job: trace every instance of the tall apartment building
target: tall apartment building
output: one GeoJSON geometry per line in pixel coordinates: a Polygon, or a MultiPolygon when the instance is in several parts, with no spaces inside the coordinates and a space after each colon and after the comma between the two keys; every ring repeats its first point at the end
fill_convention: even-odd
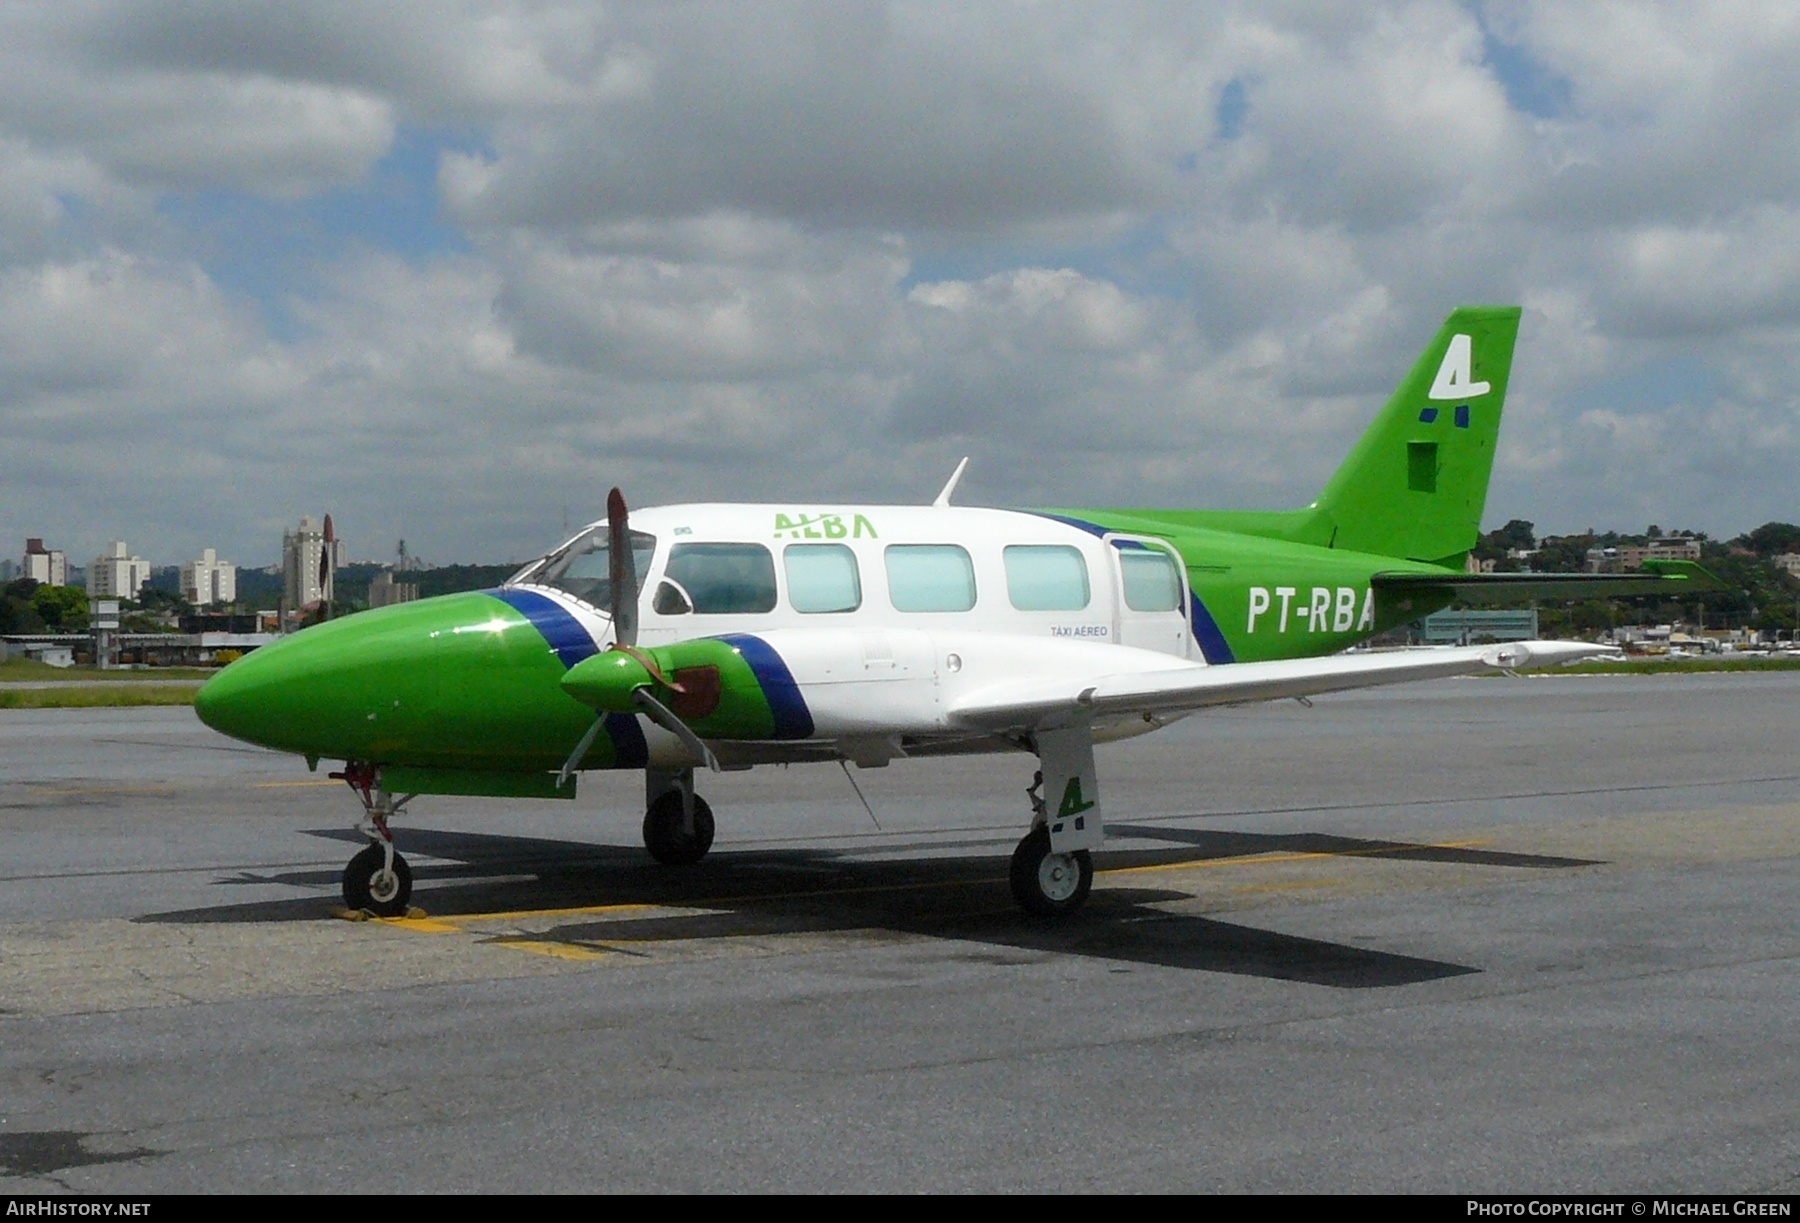
{"type": "Polygon", "coordinates": [[[110,553],[95,558],[87,570],[86,585],[90,596],[135,600],[151,575],[151,565],[142,558],[130,555],[125,541],[112,541],[110,553]]]}
{"type": "Polygon", "coordinates": [[[195,607],[228,605],[236,601],[236,567],[232,562],[218,561],[214,548],[204,548],[199,559],[185,564],[181,567],[180,576],[183,598],[195,607]]]}
{"type": "Polygon", "coordinates": [[[33,579],[43,585],[62,586],[67,584],[67,562],[65,552],[46,549],[41,538],[28,538],[20,577],[33,579]]]}
{"type": "Polygon", "coordinates": [[[283,531],[283,548],[284,594],[289,608],[295,610],[311,606],[331,597],[330,575],[345,563],[347,553],[343,539],[333,539],[330,567],[325,574],[321,572],[325,546],[323,529],[309,516],[303,516],[297,529],[283,531]]]}

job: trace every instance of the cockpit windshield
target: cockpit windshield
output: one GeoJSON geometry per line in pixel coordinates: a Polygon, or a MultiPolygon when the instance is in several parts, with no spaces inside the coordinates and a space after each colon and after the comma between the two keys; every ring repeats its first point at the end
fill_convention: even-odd
{"type": "MultiPolygon", "coordinates": [[[[542,560],[522,571],[512,579],[512,583],[530,583],[558,588],[602,611],[610,611],[613,597],[610,573],[609,529],[602,525],[584,534],[542,560]]],[[[648,533],[632,531],[630,535],[638,589],[640,592],[654,554],[656,538],[648,533]]]]}

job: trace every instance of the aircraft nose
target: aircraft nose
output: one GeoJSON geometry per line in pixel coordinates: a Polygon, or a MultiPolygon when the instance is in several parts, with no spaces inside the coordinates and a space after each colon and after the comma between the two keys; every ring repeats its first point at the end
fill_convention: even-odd
{"type": "Polygon", "coordinates": [[[475,614],[487,614],[485,603],[473,609],[456,596],[359,613],[312,627],[269,644],[237,660],[207,682],[196,696],[195,711],[203,723],[229,736],[274,749],[334,759],[369,759],[392,750],[436,705],[440,685],[432,662],[440,650],[440,639],[475,614]]]}
{"type": "Polygon", "coordinates": [[[554,767],[592,723],[592,714],[556,687],[566,667],[535,623],[505,601],[485,592],[468,592],[373,609],[305,629],[246,655],[209,680],[196,696],[196,713],[205,724],[224,734],[276,750],[325,759],[452,767],[554,767]]]}
{"type": "Polygon", "coordinates": [[[322,651],[302,633],[263,647],[234,662],[207,681],[196,695],[194,708],[201,722],[225,735],[264,746],[290,750],[306,750],[294,742],[296,731],[317,720],[315,707],[324,697],[318,681],[329,681],[328,651],[322,651]]]}

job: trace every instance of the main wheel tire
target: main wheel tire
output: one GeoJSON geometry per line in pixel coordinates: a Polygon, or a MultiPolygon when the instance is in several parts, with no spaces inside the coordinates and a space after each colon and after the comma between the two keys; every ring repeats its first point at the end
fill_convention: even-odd
{"type": "Polygon", "coordinates": [[[343,877],[343,898],[348,909],[366,910],[378,916],[389,917],[405,916],[412,889],[412,873],[409,865],[400,854],[394,853],[392,873],[385,870],[385,852],[382,846],[372,844],[356,855],[346,867],[343,877]]]}
{"type": "Polygon", "coordinates": [[[1051,917],[1066,915],[1081,907],[1090,892],[1094,873],[1090,854],[1086,849],[1057,855],[1051,852],[1049,831],[1039,826],[1019,843],[1011,860],[1010,883],[1015,898],[1026,911],[1036,916],[1051,917]]]}
{"type": "Polygon", "coordinates": [[[671,790],[659,796],[647,810],[643,827],[644,844],[653,858],[664,865],[689,865],[699,862],[709,850],[714,839],[715,825],[710,807],[697,795],[693,797],[693,830],[691,835],[683,830],[683,804],[681,791],[671,790]]]}

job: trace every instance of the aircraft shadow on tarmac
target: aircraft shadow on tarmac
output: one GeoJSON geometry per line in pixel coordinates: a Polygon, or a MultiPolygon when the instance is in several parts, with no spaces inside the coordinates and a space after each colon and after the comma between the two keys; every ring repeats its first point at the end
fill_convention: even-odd
{"type": "MultiPolygon", "coordinates": [[[[1474,967],[1299,937],[1153,907],[1189,897],[1184,891],[1111,885],[1096,890],[1084,910],[1052,924],[1033,920],[1016,910],[1008,890],[1006,856],[985,839],[966,856],[942,856],[944,841],[883,847],[880,861],[833,849],[716,852],[694,867],[673,870],[650,862],[641,849],[554,840],[413,828],[397,832],[399,848],[414,859],[415,901],[437,919],[477,921],[486,914],[535,914],[533,934],[489,940],[551,942],[603,953],[642,955],[646,943],[879,929],[1002,948],[991,962],[1020,963],[1059,954],[1353,988],[1391,987],[1477,972],[1474,967]],[[702,912],[602,918],[591,911],[609,905],[672,907],[702,912]],[[534,928],[561,909],[585,909],[543,931],[534,928]]],[[[1594,865],[1588,860],[1373,840],[1314,833],[1264,834],[1123,824],[1108,829],[1117,840],[1160,840],[1159,848],[1113,848],[1096,855],[1098,869],[1169,866],[1266,853],[1338,855],[1545,869],[1594,865]]],[[[146,915],[141,922],[235,923],[316,919],[337,908],[335,869],[221,878],[222,886],[276,883],[330,890],[333,898],[309,897],[146,915]]],[[[351,830],[329,829],[311,835],[354,843],[363,839],[351,830]]]]}

